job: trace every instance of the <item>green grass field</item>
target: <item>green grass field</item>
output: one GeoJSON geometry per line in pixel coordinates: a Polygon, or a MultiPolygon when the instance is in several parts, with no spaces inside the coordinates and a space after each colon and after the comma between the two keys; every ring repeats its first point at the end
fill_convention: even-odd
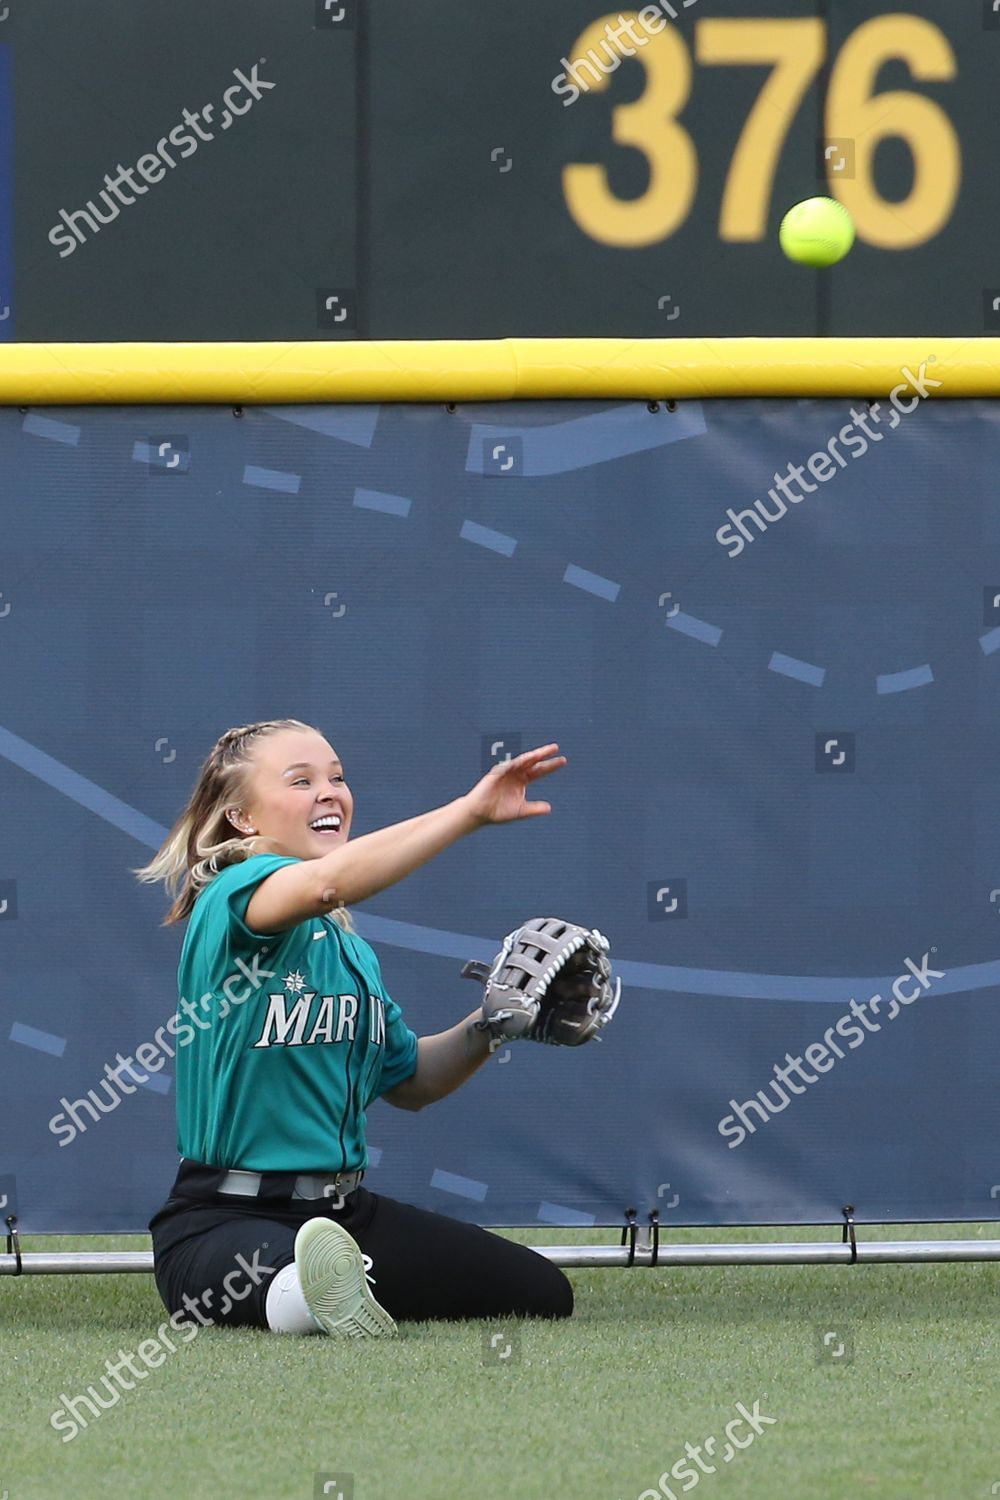
{"type": "MultiPolygon", "coordinates": [[[[164,1317],[150,1276],[0,1278],[0,1495],[13,1500],[154,1500],[312,1499],[317,1475],[353,1475],[353,1500],[512,1500],[635,1500],[658,1483],[721,1500],[832,1500],[860,1496],[880,1500],[958,1500],[1000,1492],[997,1313],[1000,1308],[1000,1262],[920,1265],[592,1270],[573,1272],[577,1311],[569,1324],[503,1324],[507,1361],[483,1351],[498,1324],[404,1325],[397,1341],[350,1343],[207,1328],[66,1444],[48,1423],[60,1400],[98,1382],[107,1360],[153,1336],[164,1317]],[[777,1420],[715,1473],[671,1480],[668,1472],[690,1445],[714,1436],[718,1459],[737,1403],[777,1420]],[[821,1331],[835,1330],[845,1354],[820,1361],[821,1331]]],[[[996,1227],[947,1225],[859,1232],[863,1239],[993,1237],[996,1227]]],[[[673,1231],[684,1240],[830,1239],[825,1230],[673,1231]]],[[[24,1250],[146,1249],[146,1238],[70,1240],[26,1239],[24,1250]]],[[[528,1244],[612,1241],[610,1231],[529,1231],[515,1236],[528,1244]]]]}

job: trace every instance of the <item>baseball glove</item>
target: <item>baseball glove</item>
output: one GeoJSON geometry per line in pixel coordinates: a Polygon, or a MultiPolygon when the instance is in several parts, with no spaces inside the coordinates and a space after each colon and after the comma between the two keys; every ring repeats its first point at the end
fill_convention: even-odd
{"type": "Polygon", "coordinates": [[[474,1024],[498,1042],[523,1039],[555,1045],[576,1046],[594,1039],[615,1014],[620,998],[620,980],[612,981],[608,940],[599,932],[551,917],[532,919],[507,936],[491,967],[473,960],[462,966],[461,975],[485,983],[481,1019],[474,1024]]]}

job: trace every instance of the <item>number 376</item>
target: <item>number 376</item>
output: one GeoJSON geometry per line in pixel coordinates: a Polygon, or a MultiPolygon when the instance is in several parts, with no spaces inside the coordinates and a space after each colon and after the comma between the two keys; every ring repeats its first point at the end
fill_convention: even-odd
{"type": "MultiPolygon", "coordinates": [[[[948,81],[956,77],[956,59],[947,38],[931,23],[916,16],[893,14],[872,19],[852,32],[832,66],[826,101],[825,138],[854,143],[854,177],[836,178],[837,196],[853,216],[860,239],[886,249],[903,250],[929,241],[949,221],[961,183],[961,146],[950,118],[936,102],[909,90],[873,92],[878,72],[890,60],[902,61],[915,79],[926,82],[948,81]],[[875,149],[888,136],[903,140],[913,157],[913,182],[907,198],[892,202],[879,195],[874,176],[875,149]]],[[[696,145],[677,118],[688,102],[692,87],[692,59],[685,41],[674,27],[650,36],[634,55],[647,75],[643,91],[636,101],[613,108],[613,142],[638,149],[647,160],[649,183],[642,196],[624,200],[612,192],[604,165],[574,162],[563,169],[563,188],[567,205],[578,226],[593,239],[615,246],[640,247],[665,240],[683,224],[693,204],[699,176],[696,145]]],[[[705,19],[695,26],[695,59],[705,66],[769,66],[771,70],[751,110],[734,152],[722,196],[719,233],[725,241],[759,241],[766,233],[774,179],[783,146],[806,93],[826,59],[826,28],[821,19],[705,19]]],[[[606,24],[620,20],[616,12],[597,20],[578,37],[569,57],[585,59],[589,49],[607,58],[606,24]]],[[[587,92],[607,88],[607,73],[592,69],[587,73],[587,92]]]]}

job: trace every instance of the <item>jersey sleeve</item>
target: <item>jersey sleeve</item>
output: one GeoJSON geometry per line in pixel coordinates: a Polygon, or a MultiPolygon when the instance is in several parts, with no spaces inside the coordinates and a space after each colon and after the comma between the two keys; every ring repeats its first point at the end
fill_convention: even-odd
{"type": "Polygon", "coordinates": [[[405,1023],[401,1007],[387,994],[377,954],[369,946],[368,951],[377,974],[385,1011],[385,1043],[381,1070],[371,1098],[380,1096],[408,1078],[414,1073],[417,1063],[417,1036],[405,1023]]]}
{"type": "Polygon", "coordinates": [[[375,1094],[380,1096],[413,1075],[417,1065],[417,1036],[406,1024],[400,1006],[387,995],[383,987],[385,1018],[385,1036],[384,1055],[375,1094]]]}
{"type": "Polygon", "coordinates": [[[298,863],[296,858],[273,855],[260,855],[226,868],[207,889],[204,897],[214,905],[216,920],[225,926],[231,946],[237,949],[256,948],[262,940],[275,940],[285,934],[256,933],[246,925],[247,910],[253,894],[259,884],[283,865],[298,863]]]}

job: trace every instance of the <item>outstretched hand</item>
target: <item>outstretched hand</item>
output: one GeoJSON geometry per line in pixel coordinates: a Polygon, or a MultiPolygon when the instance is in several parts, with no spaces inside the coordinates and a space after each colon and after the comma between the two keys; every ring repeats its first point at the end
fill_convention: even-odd
{"type": "Polygon", "coordinates": [[[544,801],[528,801],[525,794],[530,783],[557,770],[567,763],[565,756],[554,754],[559,744],[552,743],[524,753],[512,759],[495,765],[466,796],[469,808],[479,823],[502,823],[549,813],[552,805],[544,801]]]}

